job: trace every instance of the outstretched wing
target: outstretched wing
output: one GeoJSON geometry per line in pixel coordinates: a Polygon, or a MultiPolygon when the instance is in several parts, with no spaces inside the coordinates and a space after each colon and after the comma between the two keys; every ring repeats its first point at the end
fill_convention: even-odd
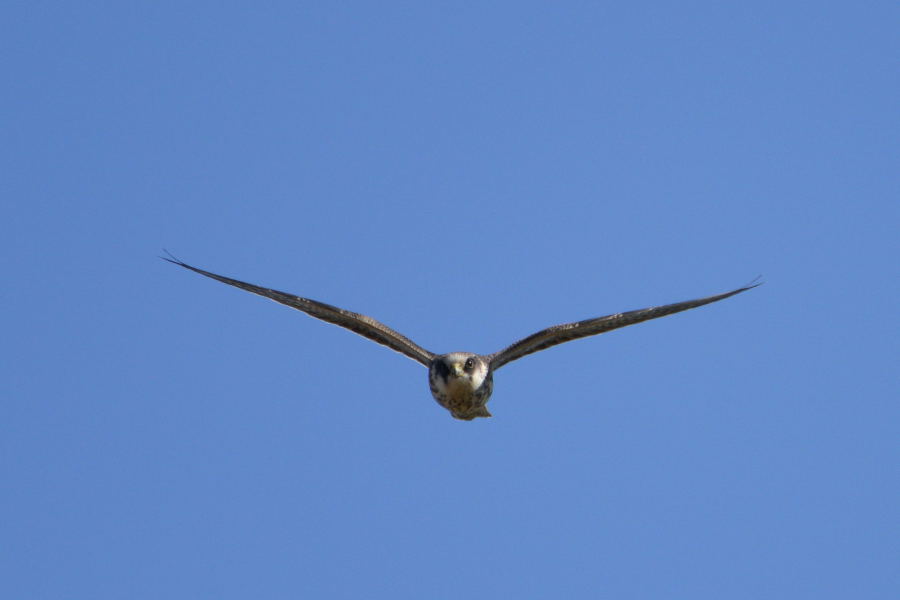
{"type": "Polygon", "coordinates": [[[216,280],[268,298],[280,303],[302,311],[318,319],[335,324],[392,349],[428,366],[435,355],[419,346],[404,336],[372,318],[313,300],[247,283],[219,275],[189,265],[170,255],[170,258],[160,257],[167,261],[216,280]]]}
{"type": "Polygon", "coordinates": [[[725,293],[704,298],[626,312],[577,322],[558,325],[543,330],[516,342],[508,347],[486,357],[490,362],[491,368],[495,370],[510,362],[532,353],[569,341],[599,334],[623,327],[672,314],[722,300],[758,286],[762,283],[752,283],[744,287],[725,293]]]}

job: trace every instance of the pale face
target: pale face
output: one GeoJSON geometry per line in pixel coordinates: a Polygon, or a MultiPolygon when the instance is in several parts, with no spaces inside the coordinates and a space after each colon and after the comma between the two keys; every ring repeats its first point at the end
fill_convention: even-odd
{"type": "Polygon", "coordinates": [[[440,363],[435,366],[436,376],[436,385],[447,393],[453,394],[458,393],[473,392],[483,384],[488,374],[488,366],[481,358],[476,355],[468,353],[457,352],[445,355],[439,359],[440,363]]]}

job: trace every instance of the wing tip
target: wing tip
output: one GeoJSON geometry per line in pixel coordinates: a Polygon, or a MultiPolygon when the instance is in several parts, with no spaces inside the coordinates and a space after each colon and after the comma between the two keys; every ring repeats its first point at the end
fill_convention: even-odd
{"type": "Polygon", "coordinates": [[[745,285],[745,289],[750,289],[754,287],[757,287],[764,284],[763,275],[759,274],[747,284],[745,285]]]}
{"type": "Polygon", "coordinates": [[[162,250],[167,256],[158,255],[158,258],[160,258],[171,263],[176,264],[182,266],[186,266],[186,263],[185,263],[176,257],[170,252],[164,248],[162,250]]]}
{"type": "Polygon", "coordinates": [[[758,275],[749,282],[735,291],[735,293],[740,293],[760,286],[764,284],[763,275],[758,275]]]}

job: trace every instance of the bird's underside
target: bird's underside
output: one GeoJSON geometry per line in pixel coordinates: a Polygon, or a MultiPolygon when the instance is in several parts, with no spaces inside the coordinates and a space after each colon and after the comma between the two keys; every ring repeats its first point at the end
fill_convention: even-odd
{"type": "Polygon", "coordinates": [[[716,302],[746,291],[761,284],[756,282],[728,292],[698,299],[631,311],[549,327],[522,339],[499,351],[488,355],[460,352],[439,355],[426,350],[392,329],[370,317],[309,299],[225,277],[191,266],[170,255],[165,260],[210,278],[268,298],[306,313],[318,319],[338,325],[400,353],[428,367],[430,389],[435,400],[456,418],[464,420],[492,416],[485,406],[493,390],[493,372],[508,363],[535,352],[569,341],[598,334],[716,302]]]}

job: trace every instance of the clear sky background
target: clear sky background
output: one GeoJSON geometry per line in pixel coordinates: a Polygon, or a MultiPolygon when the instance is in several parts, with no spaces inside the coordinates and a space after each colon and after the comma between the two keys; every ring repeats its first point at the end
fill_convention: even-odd
{"type": "Polygon", "coordinates": [[[897,8],[892,2],[532,2],[8,3],[2,12],[2,301],[0,479],[0,597],[11,599],[310,598],[885,598],[900,598],[898,345],[897,8]],[[491,419],[456,422],[430,398],[425,368],[364,338],[158,260],[163,248],[200,267],[373,315],[433,351],[492,352],[547,325],[724,292],[762,275],[766,285],[724,302],[559,347],[517,361],[496,373],[491,419]]]}

